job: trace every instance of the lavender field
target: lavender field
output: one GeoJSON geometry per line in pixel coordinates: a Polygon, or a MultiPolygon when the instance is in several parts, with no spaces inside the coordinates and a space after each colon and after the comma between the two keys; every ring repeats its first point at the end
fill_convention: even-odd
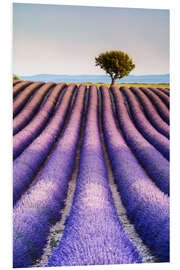
{"type": "Polygon", "coordinates": [[[13,264],[13,268],[34,267],[124,264],[163,262],[169,262],[169,113],[170,88],[120,87],[112,87],[81,84],[81,85],[41,81],[35,82],[31,81],[13,80],[13,264]]]}

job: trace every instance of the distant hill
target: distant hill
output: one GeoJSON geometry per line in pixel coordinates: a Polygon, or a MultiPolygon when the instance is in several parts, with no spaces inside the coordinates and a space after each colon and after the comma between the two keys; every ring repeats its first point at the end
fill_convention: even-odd
{"type": "MultiPolygon", "coordinates": [[[[71,82],[78,83],[76,82],[89,83],[108,83],[112,82],[108,75],[63,75],[43,74],[37,74],[39,75],[27,76],[19,76],[22,80],[43,81],[47,82],[51,81],[58,82],[67,82],[67,83],[71,82]]],[[[122,80],[117,80],[117,82],[128,83],[169,83],[170,81],[170,75],[168,74],[165,74],[161,75],[138,75],[140,76],[134,75],[130,75],[121,79],[122,80]]]]}

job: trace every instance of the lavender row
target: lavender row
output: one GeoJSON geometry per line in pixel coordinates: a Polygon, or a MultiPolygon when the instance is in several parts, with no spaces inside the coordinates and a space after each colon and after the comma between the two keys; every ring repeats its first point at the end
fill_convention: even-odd
{"type": "Polygon", "coordinates": [[[35,114],[39,108],[44,98],[50,90],[55,84],[50,82],[45,84],[41,87],[38,90],[32,98],[24,107],[22,111],[17,115],[13,121],[13,135],[14,135],[20,131],[32,118],[35,114]]]}
{"type": "Polygon", "coordinates": [[[116,183],[121,196],[122,201],[126,209],[128,217],[147,246],[150,247],[159,258],[159,260],[165,262],[169,261],[169,197],[162,192],[150,179],[139,164],[120,133],[116,125],[113,114],[110,97],[107,87],[101,86],[103,101],[103,128],[106,145],[116,183]]]}
{"type": "Polygon", "coordinates": [[[139,89],[135,87],[130,87],[130,88],[134,93],[138,99],[140,103],[143,108],[145,114],[147,118],[151,123],[158,131],[169,139],[169,125],[164,121],[162,119],[157,112],[155,108],[147,96],[139,89]]]}
{"type": "Polygon", "coordinates": [[[168,96],[170,96],[170,93],[168,89],[166,88],[156,88],[166,94],[168,96]]]}
{"type": "Polygon", "coordinates": [[[28,267],[42,254],[43,248],[47,240],[47,235],[50,229],[50,226],[60,219],[60,212],[64,205],[64,199],[65,199],[68,187],[68,183],[71,178],[74,166],[76,150],[80,132],[80,128],[84,102],[83,103],[86,86],[80,86],[75,104],[67,126],[55,149],[35,182],[24,196],[19,200],[14,208],[14,246],[13,261],[14,267],[28,267]]]}
{"type": "Polygon", "coordinates": [[[115,99],[116,106],[119,124],[122,131],[125,139],[127,143],[130,147],[148,174],[160,189],[164,192],[169,194],[169,163],[167,159],[163,157],[161,153],[152,145],[148,142],[136,128],[131,120],[126,107],[124,103],[123,95],[122,94],[117,87],[110,87],[114,95],[115,99]]]}
{"type": "Polygon", "coordinates": [[[121,92],[123,92],[127,99],[132,117],[135,124],[135,125],[142,135],[156,148],[165,158],[169,160],[169,140],[163,135],[156,130],[151,124],[145,116],[141,108],[139,103],[134,95],[130,89],[126,87],[120,87],[121,92]]]}
{"type": "Polygon", "coordinates": [[[164,103],[168,108],[169,110],[169,98],[166,94],[159,90],[155,88],[148,88],[155,93],[162,101],[163,103],[164,101],[164,103]]]}
{"type": "Polygon", "coordinates": [[[33,83],[24,89],[24,91],[18,95],[18,96],[15,100],[13,104],[13,117],[15,117],[20,111],[24,106],[30,97],[31,96],[35,93],[34,92],[44,84],[43,82],[35,82],[33,83]]]}
{"type": "Polygon", "coordinates": [[[55,107],[55,102],[57,101],[59,93],[65,85],[66,84],[60,84],[55,88],[55,92],[53,91],[44,104],[36,115],[30,123],[23,129],[13,137],[13,159],[16,159],[31,142],[39,135],[44,128],[53,112],[55,107]]]}
{"type": "Polygon", "coordinates": [[[135,247],[124,232],[113,203],[112,196],[109,186],[107,176],[107,169],[106,171],[104,156],[101,144],[100,135],[98,127],[98,98],[96,86],[90,86],[90,94],[88,110],[84,135],[80,157],[80,161],[74,198],[70,214],[67,220],[63,235],[58,247],[55,249],[46,266],[61,266],[90,265],[116,264],[129,263],[138,263],[142,262],[140,257],[135,247]]]}
{"type": "MultiPolygon", "coordinates": [[[[63,96],[56,110],[54,115],[51,120],[41,134],[27,147],[19,157],[14,160],[13,165],[13,203],[15,204],[20,197],[22,193],[26,190],[50,152],[53,145],[59,135],[64,123],[65,118],[75,89],[75,85],[71,83],[71,85],[67,87],[66,93],[63,96]]],[[[60,88],[64,85],[59,83],[59,87],[57,84],[56,89],[60,88]]]]}
{"type": "Polygon", "coordinates": [[[18,80],[13,80],[13,87],[17,84],[23,81],[21,80],[20,80],[16,79],[18,80]]]}
{"type": "Polygon", "coordinates": [[[17,83],[19,84],[13,86],[13,98],[14,98],[28,86],[34,82],[30,81],[20,81],[20,83],[17,83]]]}
{"type": "Polygon", "coordinates": [[[169,111],[165,104],[162,101],[158,96],[149,89],[148,88],[140,87],[141,90],[147,95],[154,105],[155,105],[156,109],[163,120],[168,124],[169,124],[169,111]]]}

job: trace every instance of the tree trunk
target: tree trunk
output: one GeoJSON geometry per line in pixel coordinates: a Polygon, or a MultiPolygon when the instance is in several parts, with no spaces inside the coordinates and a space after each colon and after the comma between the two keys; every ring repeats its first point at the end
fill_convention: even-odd
{"type": "Polygon", "coordinates": [[[111,86],[114,86],[116,81],[116,78],[112,78],[111,86]]]}

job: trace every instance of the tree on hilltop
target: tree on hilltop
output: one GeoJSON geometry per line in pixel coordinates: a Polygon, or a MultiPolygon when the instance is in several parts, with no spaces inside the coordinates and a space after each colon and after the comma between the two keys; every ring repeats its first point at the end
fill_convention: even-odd
{"type": "Polygon", "coordinates": [[[96,66],[100,66],[108,75],[110,75],[112,82],[111,81],[111,86],[115,85],[116,80],[119,79],[123,78],[123,77],[128,75],[135,67],[135,65],[130,57],[125,53],[121,51],[108,51],[104,53],[102,53],[97,57],[95,58],[95,62],[96,66]]]}

